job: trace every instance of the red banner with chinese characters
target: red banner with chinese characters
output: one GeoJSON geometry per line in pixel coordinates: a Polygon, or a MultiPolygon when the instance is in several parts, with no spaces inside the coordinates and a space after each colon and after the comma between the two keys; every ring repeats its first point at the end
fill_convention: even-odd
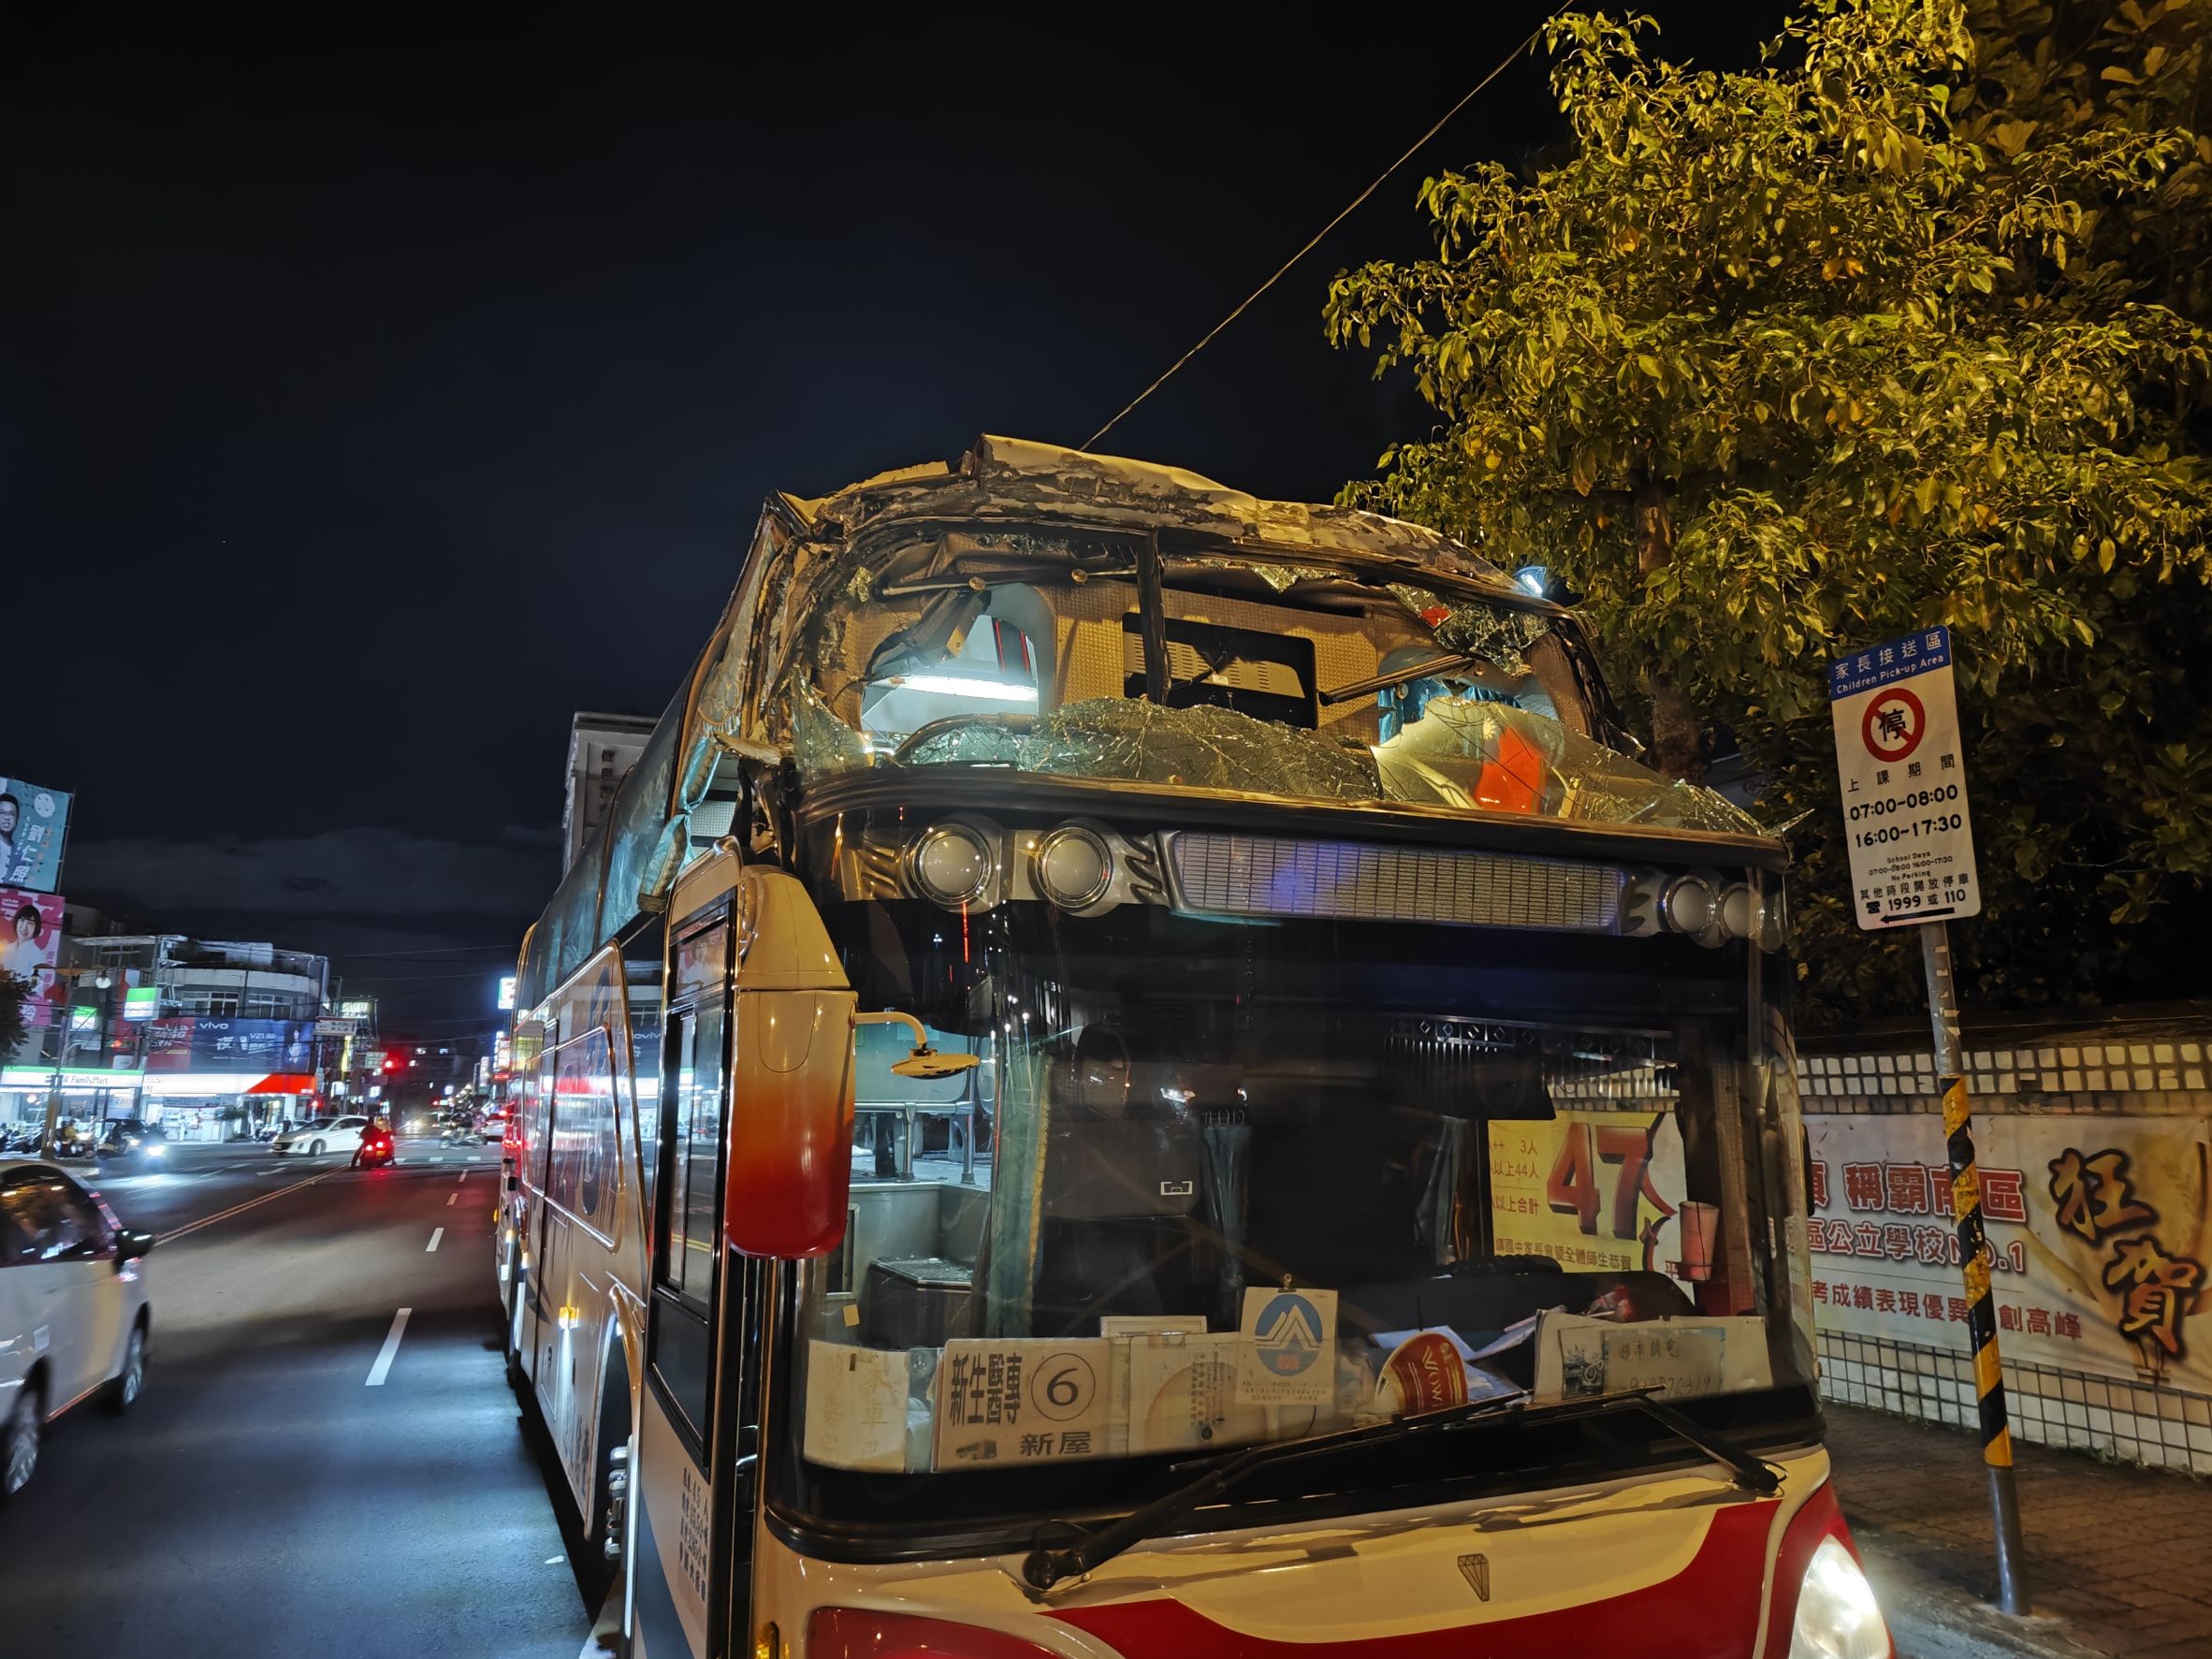
{"type": "MultiPolygon", "coordinates": [[[[2155,1376],[2196,1391],[2212,1391],[2212,1286],[2208,1286],[2207,1128],[2204,1118],[1981,1114],[1973,1123],[2001,1347],[2004,1356],[2128,1380],[2155,1376]]],[[[1810,1116],[1813,1212],[1810,1226],[1815,1314],[1821,1328],[1968,1351],[1969,1341],[1941,1119],[1933,1114],[1810,1116]]]]}

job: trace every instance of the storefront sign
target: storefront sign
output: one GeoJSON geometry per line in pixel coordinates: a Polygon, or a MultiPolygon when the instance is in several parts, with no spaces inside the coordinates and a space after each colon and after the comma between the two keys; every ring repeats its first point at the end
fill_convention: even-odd
{"type": "Polygon", "coordinates": [[[1971,916],[1981,910],[1957,709],[1949,630],[1938,626],[1855,653],[1830,666],[1831,708],[1856,920],[1865,930],[1971,916]]]}
{"type": "Polygon", "coordinates": [[[0,884],[51,895],[58,885],[71,796],[66,793],[0,777],[0,884]]]}
{"type": "Polygon", "coordinates": [[[1671,1113],[1642,1113],[1561,1110],[1551,1121],[1492,1122],[1489,1127],[1492,1223],[1496,1254],[1550,1256],[1573,1271],[1656,1271],[1683,1278],[1681,1213],[1686,1189],[1680,1129],[1671,1113]]]}
{"type": "Polygon", "coordinates": [[[148,1021],[158,1017],[162,995],[158,986],[132,986],[124,992],[123,1018],[133,1022],[148,1021]]]}
{"type": "MultiPolygon", "coordinates": [[[[2212,1238],[2206,1205],[2207,1127],[2205,1119],[1988,1114],[1976,1118],[1975,1136],[2000,1337],[2006,1356],[2124,1379],[2154,1375],[2198,1391],[2212,1391],[2212,1323],[2200,1317],[2212,1238]]],[[[1813,1216],[1810,1225],[1816,1320],[1826,1329],[1967,1351],[1970,1346],[1941,1119],[1932,1114],[1808,1116],[1812,1151],[1813,1216]]]]}

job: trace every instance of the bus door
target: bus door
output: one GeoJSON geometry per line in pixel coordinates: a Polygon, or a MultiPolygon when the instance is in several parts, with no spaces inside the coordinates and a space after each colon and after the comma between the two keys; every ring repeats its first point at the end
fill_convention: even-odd
{"type": "Polygon", "coordinates": [[[647,1343],[647,1384],[641,1412],[631,1598],[633,1655],[701,1659],[724,1652],[723,1623],[712,1611],[725,1604],[733,1573],[741,1597],[749,1579],[749,1525],[733,1529],[724,1519],[735,1509],[749,1523],[753,1471],[750,1445],[740,1446],[746,1322],[751,1312],[745,1264],[726,1253],[721,1238],[722,1142],[729,1095],[729,980],[731,932],[726,900],[677,932],[670,953],[670,1007],[665,1026],[647,1343]]]}

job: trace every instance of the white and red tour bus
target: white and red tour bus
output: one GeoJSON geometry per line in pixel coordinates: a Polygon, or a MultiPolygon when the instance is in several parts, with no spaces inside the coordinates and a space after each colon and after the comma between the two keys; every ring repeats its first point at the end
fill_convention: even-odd
{"type": "Polygon", "coordinates": [[[988,438],[959,462],[888,473],[820,500],[770,500],[719,626],[523,950],[500,1261],[517,1385],[560,1455],[578,1532],[607,1563],[619,1642],[638,1659],[1434,1658],[1461,1654],[1886,1659],[1891,1647],[1832,1492],[1814,1384],[1803,1143],[1794,1086],[1782,846],[1727,801],[1637,764],[1573,618],[1431,531],[1347,509],[1262,502],[1175,469],[988,438]]]}

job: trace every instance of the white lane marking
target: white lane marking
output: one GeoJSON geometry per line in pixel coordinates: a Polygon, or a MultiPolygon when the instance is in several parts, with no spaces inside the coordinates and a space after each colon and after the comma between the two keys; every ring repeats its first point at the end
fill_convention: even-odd
{"type": "Polygon", "coordinates": [[[464,1170],[457,1179],[457,1185],[460,1184],[465,1182],[467,1176],[468,1171],[464,1170]]]}
{"type": "Polygon", "coordinates": [[[449,1196],[446,1201],[447,1207],[451,1207],[457,1203],[458,1195],[458,1193],[449,1196]]]}
{"type": "Polygon", "coordinates": [[[403,1307],[398,1310],[390,1330],[366,1380],[365,1386],[375,1387],[384,1385],[400,1346],[402,1335],[412,1312],[411,1308],[403,1307]]]}
{"type": "Polygon", "coordinates": [[[434,1229],[425,1253],[436,1252],[444,1229],[441,1228],[434,1229]]]}
{"type": "Polygon", "coordinates": [[[551,1557],[546,1558],[544,1564],[555,1564],[562,1563],[565,1557],[560,1555],[556,1555],[551,1557]]]}
{"type": "Polygon", "coordinates": [[[158,1236],[157,1243],[167,1244],[197,1230],[327,1178],[327,1172],[298,1181],[235,1205],[158,1236]]]}

